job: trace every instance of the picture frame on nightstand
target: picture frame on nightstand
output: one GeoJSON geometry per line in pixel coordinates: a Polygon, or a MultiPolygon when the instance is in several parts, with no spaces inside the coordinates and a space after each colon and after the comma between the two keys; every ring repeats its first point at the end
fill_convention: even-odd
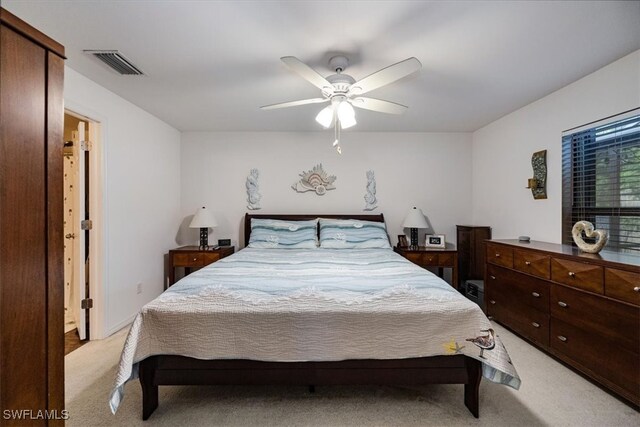
{"type": "Polygon", "coordinates": [[[446,248],[445,235],[426,235],[425,238],[425,247],[430,248],[446,248]]]}
{"type": "Polygon", "coordinates": [[[408,243],[406,235],[398,235],[398,247],[405,248],[409,247],[408,246],[408,243]]]}

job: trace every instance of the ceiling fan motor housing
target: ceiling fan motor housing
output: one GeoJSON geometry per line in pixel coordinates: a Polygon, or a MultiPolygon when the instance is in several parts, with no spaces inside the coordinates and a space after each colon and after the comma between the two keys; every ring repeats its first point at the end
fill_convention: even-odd
{"type": "Polygon", "coordinates": [[[348,65],[348,58],[342,55],[336,55],[338,56],[334,56],[329,59],[329,67],[337,73],[340,73],[345,70],[348,65]]]}
{"type": "Polygon", "coordinates": [[[329,76],[326,78],[333,86],[335,92],[342,93],[346,93],[349,89],[352,84],[355,83],[355,79],[351,76],[346,74],[335,74],[329,76]]]}

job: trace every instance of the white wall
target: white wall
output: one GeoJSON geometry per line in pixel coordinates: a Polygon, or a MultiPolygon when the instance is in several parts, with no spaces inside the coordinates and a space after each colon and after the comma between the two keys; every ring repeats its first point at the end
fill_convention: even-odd
{"type": "Polygon", "coordinates": [[[504,117],[473,133],[473,168],[472,183],[473,205],[473,220],[475,224],[493,226],[493,238],[516,238],[520,235],[529,235],[532,239],[557,243],[561,243],[561,177],[561,135],[562,131],[607,117],[640,106],[640,50],[629,55],[547,96],[504,117]],[[548,183],[547,188],[548,200],[533,200],[530,190],[526,189],[527,179],[532,177],[531,158],[532,153],[547,148],[548,183]]]}
{"type": "Polygon", "coordinates": [[[287,133],[266,132],[260,133],[239,132],[229,133],[203,132],[187,132],[182,134],[181,203],[184,220],[181,234],[176,238],[182,243],[197,242],[197,231],[186,228],[189,218],[199,206],[206,206],[213,211],[219,224],[210,241],[225,237],[241,243],[243,216],[247,211],[245,180],[251,168],[259,168],[262,210],[257,213],[363,213],[367,169],[375,170],[379,208],[372,213],[384,213],[393,244],[402,232],[401,223],[410,206],[416,206],[422,209],[436,233],[446,234],[448,241],[455,242],[455,225],[471,221],[471,135],[467,133],[343,133],[343,154],[339,156],[331,146],[333,139],[332,131],[323,132],[287,133]],[[314,193],[296,193],[291,187],[303,170],[308,170],[320,162],[328,173],[337,176],[336,188],[319,197],[314,193]]]}
{"type": "Polygon", "coordinates": [[[163,291],[164,264],[163,255],[174,246],[174,231],[180,219],[180,132],[143,110],[95,83],[66,66],[64,95],[66,107],[100,122],[102,127],[102,141],[104,148],[104,213],[105,235],[104,295],[92,296],[104,305],[104,322],[103,335],[107,336],[128,323],[144,304],[153,299],[163,291]],[[142,282],[143,294],[137,294],[137,282],[142,282]]]}

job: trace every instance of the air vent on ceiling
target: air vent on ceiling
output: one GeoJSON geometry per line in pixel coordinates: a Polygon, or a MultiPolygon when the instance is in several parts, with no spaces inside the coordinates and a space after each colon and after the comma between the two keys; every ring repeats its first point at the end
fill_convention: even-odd
{"type": "Polygon", "coordinates": [[[84,53],[92,55],[103,62],[121,75],[145,75],[139,68],[134,65],[120,52],[116,50],[84,50],[84,53]]]}

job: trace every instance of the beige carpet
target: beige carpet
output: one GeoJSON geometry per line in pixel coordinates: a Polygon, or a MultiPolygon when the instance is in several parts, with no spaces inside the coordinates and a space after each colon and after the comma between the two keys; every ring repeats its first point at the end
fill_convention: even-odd
{"type": "Polygon", "coordinates": [[[69,426],[218,426],[441,426],[465,425],[518,426],[551,425],[574,426],[640,426],[640,414],[628,406],[496,324],[495,328],[501,337],[522,379],[523,385],[519,391],[483,380],[481,386],[480,419],[474,419],[463,404],[463,385],[436,385],[420,387],[317,387],[315,394],[309,394],[306,387],[191,387],[160,387],[160,406],[147,422],[141,421],[141,391],[138,381],[127,384],[123,403],[115,416],[110,413],[107,401],[115,376],[115,370],[127,331],[122,331],[105,340],[88,343],[66,357],[66,402],[70,413],[69,426]]]}

